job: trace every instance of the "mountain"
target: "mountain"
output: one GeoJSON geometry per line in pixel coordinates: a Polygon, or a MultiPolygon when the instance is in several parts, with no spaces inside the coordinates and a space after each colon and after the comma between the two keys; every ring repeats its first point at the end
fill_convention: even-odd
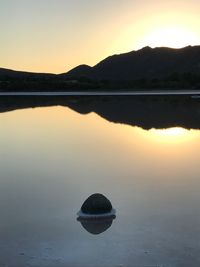
{"type": "Polygon", "coordinates": [[[45,73],[25,72],[27,71],[18,71],[4,68],[0,68],[0,79],[13,78],[47,78],[56,76],[55,74],[45,73]]]}
{"type": "Polygon", "coordinates": [[[72,70],[67,73],[63,74],[66,77],[72,77],[76,78],[84,76],[92,79],[105,80],[129,80],[144,79],[163,78],[175,73],[189,73],[200,74],[200,46],[190,46],[180,49],[175,49],[163,47],[157,48],[144,47],[144,48],[140,50],[122,54],[116,55],[111,56],[105,59],[93,67],[89,67],[84,65],[79,66],[72,70]]]}
{"type": "Polygon", "coordinates": [[[86,65],[80,65],[66,73],[58,74],[42,73],[38,73],[18,71],[0,68],[0,91],[60,91],[85,90],[83,91],[91,90],[112,90],[165,89],[200,89],[200,46],[189,46],[179,49],[166,48],[166,47],[155,48],[145,47],[137,51],[111,56],[103,60],[93,67],[86,65]]]}
{"type": "Polygon", "coordinates": [[[92,69],[92,67],[82,64],[84,65],[80,65],[74,68],[67,73],[67,76],[66,73],[59,75],[62,76],[78,77],[85,76],[90,76],[90,73],[92,69]]]}

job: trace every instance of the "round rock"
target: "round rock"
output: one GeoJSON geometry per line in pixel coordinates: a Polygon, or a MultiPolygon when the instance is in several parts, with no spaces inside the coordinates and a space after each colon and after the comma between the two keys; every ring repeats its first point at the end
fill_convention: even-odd
{"type": "Polygon", "coordinates": [[[103,195],[98,193],[91,195],[83,204],[81,208],[81,211],[86,214],[96,215],[101,214],[110,213],[112,210],[112,205],[110,201],[103,195]]]}

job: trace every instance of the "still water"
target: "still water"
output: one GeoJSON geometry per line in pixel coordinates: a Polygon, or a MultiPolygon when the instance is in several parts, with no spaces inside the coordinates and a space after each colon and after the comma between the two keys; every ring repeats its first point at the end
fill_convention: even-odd
{"type": "Polygon", "coordinates": [[[0,266],[16,267],[20,266],[45,267],[66,266],[74,267],[149,266],[185,266],[196,267],[200,266],[200,159],[200,131],[180,128],[142,130],[142,128],[109,122],[94,113],[82,115],[66,107],[51,107],[19,110],[0,114],[0,266]],[[93,193],[102,193],[109,199],[116,210],[116,219],[102,226],[103,232],[96,236],[90,232],[92,226],[84,227],[77,220],[77,213],[85,199],[93,193]]]}

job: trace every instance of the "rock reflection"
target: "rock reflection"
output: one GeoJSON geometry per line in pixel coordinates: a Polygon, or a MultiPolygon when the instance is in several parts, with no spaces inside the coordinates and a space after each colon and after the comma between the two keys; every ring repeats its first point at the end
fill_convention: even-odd
{"type": "Polygon", "coordinates": [[[86,231],[94,235],[98,235],[104,232],[110,228],[112,224],[113,220],[117,217],[114,215],[113,216],[108,218],[94,219],[83,219],[79,217],[77,219],[81,224],[86,231]]]}

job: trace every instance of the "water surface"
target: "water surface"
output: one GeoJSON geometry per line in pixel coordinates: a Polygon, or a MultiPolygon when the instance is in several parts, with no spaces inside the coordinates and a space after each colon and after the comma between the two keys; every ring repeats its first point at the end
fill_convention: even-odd
{"type": "Polygon", "coordinates": [[[86,115],[79,114],[67,107],[51,107],[19,110],[0,114],[0,167],[1,171],[0,182],[0,266],[31,266],[35,267],[74,266],[104,267],[119,266],[187,266],[195,267],[200,266],[200,196],[199,192],[200,182],[200,170],[199,166],[200,150],[200,130],[188,130],[178,126],[165,129],[155,129],[147,130],[137,127],[110,122],[92,112],[86,115]],[[87,231],[76,219],[76,215],[85,199],[90,195],[97,192],[102,193],[109,198],[116,210],[116,219],[108,225],[108,229],[100,234],[94,235],[87,231]]]}

